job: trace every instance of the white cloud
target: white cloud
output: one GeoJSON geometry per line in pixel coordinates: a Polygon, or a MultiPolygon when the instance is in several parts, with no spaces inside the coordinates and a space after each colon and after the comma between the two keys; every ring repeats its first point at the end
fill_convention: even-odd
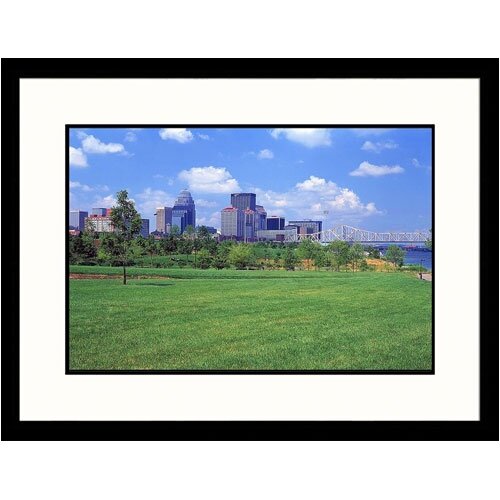
{"type": "Polygon", "coordinates": [[[418,168],[422,166],[420,163],[418,159],[414,158],[412,160],[412,164],[413,166],[418,168]]]}
{"type": "Polygon", "coordinates": [[[195,202],[196,207],[205,207],[210,208],[208,207],[213,207],[217,206],[217,203],[213,201],[210,201],[202,199],[196,199],[195,202]]]}
{"type": "Polygon", "coordinates": [[[274,155],[272,151],[268,149],[263,149],[257,154],[257,158],[260,159],[273,159],[274,157],[274,155]]]}
{"type": "Polygon", "coordinates": [[[96,197],[93,202],[92,207],[110,208],[114,206],[116,204],[116,200],[114,196],[113,195],[109,195],[105,197],[96,197]]]}
{"type": "Polygon", "coordinates": [[[69,151],[70,154],[69,158],[70,166],[79,167],[88,167],[87,158],[85,154],[83,152],[81,148],[75,148],[70,146],[69,151]]]}
{"type": "Polygon", "coordinates": [[[190,190],[200,193],[232,193],[240,190],[238,182],[225,167],[217,167],[209,166],[207,167],[194,167],[188,170],[183,170],[178,174],[179,179],[188,183],[190,190]]]}
{"type": "Polygon", "coordinates": [[[92,186],[94,187],[84,184],[83,184],[77,181],[70,181],[69,185],[70,189],[79,189],[84,192],[101,191],[105,191],[103,192],[109,191],[109,189],[107,185],[100,185],[92,186]]]}
{"type": "Polygon", "coordinates": [[[297,190],[302,191],[311,191],[320,192],[324,194],[333,194],[338,192],[338,187],[335,183],[331,181],[327,181],[323,178],[321,178],[311,175],[309,178],[302,182],[297,183],[296,186],[297,190]]]}
{"type": "Polygon", "coordinates": [[[360,164],[358,168],[350,172],[351,176],[363,177],[370,176],[378,177],[393,174],[399,174],[404,172],[404,169],[398,165],[392,166],[379,166],[371,164],[365,161],[360,164]]]}
{"type": "Polygon", "coordinates": [[[197,134],[200,139],[205,140],[210,140],[210,136],[206,135],[208,134],[203,134],[199,133],[197,134]]]}
{"type": "Polygon", "coordinates": [[[164,128],[159,130],[160,137],[164,140],[174,140],[180,143],[185,143],[189,142],[193,139],[193,135],[190,131],[185,128],[164,128]]]}
{"type": "Polygon", "coordinates": [[[332,181],[311,175],[309,178],[296,184],[295,187],[285,192],[276,192],[269,190],[265,191],[258,188],[254,188],[260,204],[264,205],[269,215],[286,215],[288,219],[302,218],[324,219],[327,211],[329,220],[337,223],[341,220],[345,222],[352,222],[360,218],[381,213],[373,202],[363,203],[357,194],[348,188],[342,188],[332,181]]]}
{"type": "Polygon", "coordinates": [[[365,141],[361,147],[362,150],[371,152],[378,153],[385,149],[394,149],[398,148],[398,144],[391,140],[392,141],[380,142],[365,141]]]}
{"type": "Polygon", "coordinates": [[[202,225],[220,228],[221,224],[220,223],[220,211],[217,211],[210,214],[200,216],[199,218],[197,214],[196,224],[200,226],[202,225]]]}
{"type": "Polygon", "coordinates": [[[104,143],[94,136],[92,135],[88,135],[82,132],[81,131],[78,135],[81,140],[82,138],[82,148],[85,153],[90,154],[124,153],[125,149],[123,145],[118,143],[104,143]]]}
{"type": "Polygon", "coordinates": [[[382,135],[388,132],[394,130],[390,128],[353,128],[351,129],[350,129],[354,134],[360,137],[371,136],[369,135],[377,136],[382,135]]]}
{"type": "Polygon", "coordinates": [[[273,138],[278,139],[282,136],[289,140],[303,145],[309,148],[312,148],[320,146],[330,146],[332,143],[329,130],[321,128],[277,128],[269,131],[273,138]]]}
{"type": "Polygon", "coordinates": [[[137,135],[136,133],[132,131],[128,131],[125,136],[124,139],[124,141],[129,142],[136,142],[137,140],[137,135]]]}
{"type": "Polygon", "coordinates": [[[137,200],[136,209],[145,217],[151,217],[155,212],[157,207],[166,206],[173,206],[174,198],[166,192],[162,190],[157,190],[149,187],[134,196],[137,200]]]}

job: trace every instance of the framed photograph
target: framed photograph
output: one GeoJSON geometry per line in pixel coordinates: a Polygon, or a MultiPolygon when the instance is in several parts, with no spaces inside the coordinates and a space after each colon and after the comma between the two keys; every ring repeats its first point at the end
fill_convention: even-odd
{"type": "Polygon", "coordinates": [[[497,281],[486,293],[485,275],[498,277],[497,262],[486,253],[488,228],[498,226],[498,60],[205,60],[104,60],[6,60],[2,61],[3,222],[18,223],[19,239],[4,240],[4,284],[19,286],[18,293],[4,292],[2,351],[2,435],[4,439],[142,439],[498,440],[498,334],[498,317],[488,303],[498,303],[497,281]]]}

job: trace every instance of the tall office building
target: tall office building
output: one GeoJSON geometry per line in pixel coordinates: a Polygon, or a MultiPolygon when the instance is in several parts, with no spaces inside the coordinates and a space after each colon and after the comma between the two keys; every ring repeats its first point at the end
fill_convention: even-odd
{"type": "Polygon", "coordinates": [[[308,219],[309,220],[289,221],[289,225],[293,225],[298,227],[298,234],[308,234],[317,233],[322,231],[322,221],[316,221],[308,219]]]}
{"type": "Polygon", "coordinates": [[[149,223],[150,223],[149,219],[141,219],[142,223],[141,227],[140,234],[143,238],[148,238],[149,236],[149,223]]]}
{"type": "Polygon", "coordinates": [[[167,234],[170,232],[170,228],[172,223],[172,207],[158,207],[154,215],[156,216],[156,230],[158,233],[167,234]]]}
{"type": "Polygon", "coordinates": [[[114,232],[114,227],[110,217],[108,216],[95,215],[91,215],[85,218],[85,227],[86,229],[90,227],[97,233],[110,232],[114,232]]]}
{"type": "Polygon", "coordinates": [[[74,210],[76,211],[70,211],[69,218],[69,229],[74,229],[84,231],[85,227],[85,218],[88,217],[88,212],[84,211],[74,210]]]}
{"type": "Polygon", "coordinates": [[[255,226],[255,231],[260,230],[264,230],[268,227],[266,225],[267,213],[263,206],[259,205],[256,205],[255,226]]]}
{"type": "Polygon", "coordinates": [[[231,196],[231,206],[240,210],[244,210],[249,209],[255,211],[256,209],[256,193],[232,193],[231,196]]]}
{"type": "Polygon", "coordinates": [[[179,195],[172,209],[172,227],[177,226],[181,234],[184,232],[187,226],[192,226],[194,230],[196,223],[196,213],[194,201],[189,191],[186,190],[182,190],[179,195]]]}
{"type": "Polygon", "coordinates": [[[266,229],[269,230],[283,230],[285,225],[285,219],[284,217],[276,216],[269,216],[271,217],[267,217],[266,224],[266,229]]]}
{"type": "Polygon", "coordinates": [[[247,210],[243,210],[243,217],[244,221],[243,232],[243,239],[245,242],[249,241],[253,241],[255,237],[255,220],[256,212],[250,209],[245,209],[247,210]]]}
{"type": "Polygon", "coordinates": [[[107,209],[105,208],[92,208],[91,213],[92,216],[106,216],[107,214],[107,209]]]}
{"type": "Polygon", "coordinates": [[[244,220],[243,211],[240,210],[234,207],[225,207],[221,212],[221,235],[226,238],[230,237],[231,238],[241,239],[243,235],[244,229],[244,220]]]}

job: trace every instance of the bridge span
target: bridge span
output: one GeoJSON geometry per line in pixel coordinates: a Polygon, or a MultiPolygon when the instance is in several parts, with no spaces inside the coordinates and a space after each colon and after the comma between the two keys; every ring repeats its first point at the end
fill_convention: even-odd
{"type": "Polygon", "coordinates": [[[317,233],[307,234],[298,234],[290,232],[285,235],[285,242],[299,242],[304,239],[308,239],[322,243],[327,243],[338,240],[355,243],[424,243],[432,238],[430,231],[398,232],[377,232],[365,230],[345,225],[339,225],[329,229],[317,233]]]}

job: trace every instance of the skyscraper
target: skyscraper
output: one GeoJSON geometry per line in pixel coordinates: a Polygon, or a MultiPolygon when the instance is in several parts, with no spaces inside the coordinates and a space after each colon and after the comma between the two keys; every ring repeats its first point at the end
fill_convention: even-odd
{"type": "Polygon", "coordinates": [[[252,241],[255,237],[255,220],[256,212],[250,209],[243,210],[244,225],[243,228],[243,238],[245,242],[252,241]]]}
{"type": "Polygon", "coordinates": [[[240,210],[244,210],[249,209],[255,211],[256,209],[256,193],[232,193],[231,196],[231,206],[240,210]]]}
{"type": "Polygon", "coordinates": [[[196,223],[196,214],[194,201],[189,191],[183,189],[179,194],[179,195],[172,209],[172,227],[177,226],[181,234],[184,232],[187,226],[192,226],[194,230],[196,223]]]}
{"type": "Polygon", "coordinates": [[[105,208],[92,208],[91,213],[91,215],[102,216],[106,216],[106,213],[107,209],[105,208]]]}
{"type": "Polygon", "coordinates": [[[283,230],[285,225],[285,219],[284,217],[276,216],[269,216],[271,217],[267,217],[266,224],[266,229],[269,230],[283,230]]]}
{"type": "Polygon", "coordinates": [[[255,231],[260,230],[264,230],[268,227],[266,225],[267,213],[263,206],[259,205],[256,205],[255,226],[255,231]]]}
{"type": "Polygon", "coordinates": [[[172,223],[172,207],[158,207],[154,215],[156,216],[156,231],[163,234],[166,234],[170,232],[170,227],[172,223]]]}
{"type": "Polygon", "coordinates": [[[149,236],[149,219],[141,219],[142,223],[140,234],[143,238],[148,238],[149,236]]]}
{"type": "Polygon", "coordinates": [[[242,211],[234,207],[225,207],[221,212],[221,234],[223,237],[240,238],[243,236],[244,218],[242,211]]]}
{"type": "Polygon", "coordinates": [[[76,211],[70,211],[69,222],[69,229],[74,229],[82,231],[86,230],[85,229],[85,218],[88,217],[88,212],[84,211],[74,210],[76,211]]]}

